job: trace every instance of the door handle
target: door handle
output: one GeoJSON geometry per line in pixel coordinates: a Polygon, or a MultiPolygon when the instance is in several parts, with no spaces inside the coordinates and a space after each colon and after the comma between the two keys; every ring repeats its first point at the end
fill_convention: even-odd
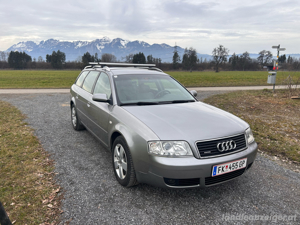
{"type": "Polygon", "coordinates": [[[88,102],[87,105],[87,107],[90,107],[90,102],[88,102]]]}
{"type": "Polygon", "coordinates": [[[76,99],[78,99],[78,95],[77,94],[76,99]]]}

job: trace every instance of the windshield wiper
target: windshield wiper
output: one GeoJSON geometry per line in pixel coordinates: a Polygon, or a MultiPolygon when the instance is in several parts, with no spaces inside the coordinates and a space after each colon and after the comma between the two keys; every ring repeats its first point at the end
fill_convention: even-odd
{"type": "Polygon", "coordinates": [[[135,102],[131,103],[121,103],[120,106],[135,105],[158,105],[158,102],[135,102]]]}
{"type": "Polygon", "coordinates": [[[166,104],[180,103],[195,102],[195,100],[172,100],[174,101],[169,101],[153,102],[137,102],[125,103],[121,103],[120,106],[124,106],[137,105],[151,105],[166,104]]]}
{"type": "Polygon", "coordinates": [[[165,104],[180,103],[195,102],[195,100],[175,100],[171,101],[165,101],[157,102],[160,104],[165,104]]]}
{"type": "Polygon", "coordinates": [[[174,103],[184,103],[191,102],[195,102],[195,100],[175,100],[171,102],[174,103]]]}

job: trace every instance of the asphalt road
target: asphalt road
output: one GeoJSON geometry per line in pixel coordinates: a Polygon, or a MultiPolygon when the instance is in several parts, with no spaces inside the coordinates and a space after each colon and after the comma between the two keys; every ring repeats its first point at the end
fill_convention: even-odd
{"type": "MultiPolygon", "coordinates": [[[[271,221],[261,217],[259,221],[224,221],[230,216],[247,216],[254,219],[258,216],[296,216],[296,221],[285,222],[277,220],[277,224],[300,224],[300,174],[284,168],[264,157],[258,156],[252,167],[247,173],[240,177],[224,184],[204,189],[181,189],[167,190],[153,187],[143,184],[130,188],[125,188],[119,185],[114,177],[111,161],[111,153],[103,148],[100,144],[91,134],[86,131],[77,132],[73,130],[70,120],[69,94],[45,94],[5,95],[1,94],[0,100],[8,101],[19,108],[28,117],[26,121],[35,129],[35,133],[41,142],[45,150],[49,152],[56,163],[57,181],[65,192],[62,208],[62,221],[65,222],[71,219],[71,224],[270,224],[271,221]]],[[[201,94],[202,99],[216,92],[206,92],[201,94]]]]}

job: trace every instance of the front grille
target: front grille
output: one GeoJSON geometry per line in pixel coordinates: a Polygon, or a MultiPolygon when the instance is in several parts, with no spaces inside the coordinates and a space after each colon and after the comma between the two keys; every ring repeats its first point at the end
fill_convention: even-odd
{"type": "Polygon", "coordinates": [[[200,185],[200,178],[183,179],[176,179],[168,178],[164,178],[165,183],[170,186],[193,186],[200,185]]]}
{"type": "Polygon", "coordinates": [[[226,154],[227,154],[241,150],[247,147],[246,142],[245,135],[243,134],[239,134],[241,135],[214,140],[204,141],[200,141],[196,143],[198,150],[200,154],[201,158],[206,158],[220,156],[226,154]],[[217,147],[218,143],[222,143],[225,142],[230,141],[233,140],[236,144],[236,148],[231,150],[220,152],[217,147]]]}
{"type": "Polygon", "coordinates": [[[206,177],[205,180],[205,185],[210,185],[215,184],[229,180],[237,177],[243,174],[245,170],[245,168],[244,168],[242,169],[241,169],[231,172],[221,175],[213,177],[206,177]]]}

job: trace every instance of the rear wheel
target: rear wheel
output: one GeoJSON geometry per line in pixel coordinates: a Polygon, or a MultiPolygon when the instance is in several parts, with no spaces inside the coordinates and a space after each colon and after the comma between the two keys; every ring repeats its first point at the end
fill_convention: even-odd
{"type": "Polygon", "coordinates": [[[71,120],[73,128],[77,131],[85,129],[84,128],[84,126],[83,126],[78,118],[77,111],[74,105],[75,104],[72,104],[71,109],[71,120]]]}
{"type": "Polygon", "coordinates": [[[136,177],[134,168],[131,155],[129,149],[125,140],[122,136],[118,136],[120,137],[117,137],[113,144],[112,153],[112,159],[114,171],[117,181],[122,185],[126,187],[130,187],[135,185],[138,184],[136,177]]]}

